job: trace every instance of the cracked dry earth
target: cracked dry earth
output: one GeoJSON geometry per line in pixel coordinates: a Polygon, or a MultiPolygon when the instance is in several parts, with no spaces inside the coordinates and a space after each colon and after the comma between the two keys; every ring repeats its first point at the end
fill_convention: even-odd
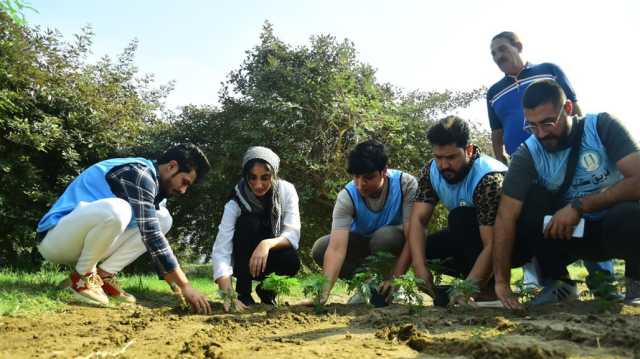
{"type": "Polygon", "coordinates": [[[428,358],[640,358],[640,308],[619,305],[612,312],[602,313],[590,302],[578,302],[567,305],[558,305],[524,313],[511,313],[503,309],[438,308],[426,307],[414,312],[406,306],[394,305],[382,309],[336,304],[330,305],[326,314],[315,314],[312,308],[291,306],[275,309],[258,306],[248,313],[234,315],[221,313],[219,306],[214,316],[186,315],[168,306],[154,308],[142,305],[111,308],[94,308],[69,305],[61,312],[24,317],[0,317],[0,358],[256,358],[428,358]]]}

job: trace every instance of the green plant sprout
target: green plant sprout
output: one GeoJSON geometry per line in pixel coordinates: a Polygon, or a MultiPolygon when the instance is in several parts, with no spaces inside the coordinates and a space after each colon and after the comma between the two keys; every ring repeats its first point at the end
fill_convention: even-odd
{"type": "Polygon", "coordinates": [[[442,259],[431,259],[426,261],[427,268],[430,270],[433,276],[434,286],[438,286],[442,285],[442,278],[445,272],[449,270],[445,265],[445,263],[449,262],[452,258],[446,258],[442,259]]]}
{"type": "Polygon", "coordinates": [[[531,301],[536,295],[538,291],[534,286],[530,286],[525,283],[523,277],[514,283],[516,289],[516,294],[520,299],[523,303],[527,303],[531,301]]]}
{"type": "Polygon", "coordinates": [[[423,280],[416,277],[414,273],[411,271],[399,277],[394,278],[392,283],[396,290],[394,293],[394,299],[411,306],[411,308],[421,306],[423,302],[420,292],[419,286],[425,283],[423,280]]]}
{"type": "Polygon", "coordinates": [[[310,275],[301,281],[301,284],[304,296],[313,300],[314,308],[317,314],[323,311],[323,304],[321,303],[323,292],[328,280],[324,274],[320,273],[316,273],[311,275],[310,275]]]}
{"type": "Polygon", "coordinates": [[[230,305],[230,309],[235,312],[237,311],[236,301],[237,297],[237,293],[231,288],[230,288],[226,290],[220,289],[218,292],[219,296],[223,299],[223,303],[228,301],[230,305]]]}
{"type": "Polygon", "coordinates": [[[469,303],[472,297],[480,292],[477,282],[471,278],[465,279],[456,279],[453,281],[448,293],[449,293],[450,298],[457,298],[461,297],[464,299],[465,303],[469,303]]]}
{"type": "Polygon", "coordinates": [[[275,292],[276,294],[275,300],[274,302],[276,307],[280,306],[279,299],[280,297],[291,294],[291,289],[299,284],[299,280],[293,277],[277,275],[276,273],[271,273],[263,280],[261,285],[263,289],[275,292]]]}
{"type": "Polygon", "coordinates": [[[351,280],[348,281],[348,292],[351,293],[355,291],[364,298],[366,302],[371,303],[372,289],[378,288],[386,276],[390,273],[395,261],[395,257],[390,253],[380,251],[366,258],[363,264],[358,270],[351,280]]]}
{"type": "Polygon", "coordinates": [[[617,284],[614,277],[609,273],[602,271],[597,271],[587,276],[586,281],[590,292],[593,296],[595,306],[602,312],[611,311],[614,307],[618,292],[617,284]]]}

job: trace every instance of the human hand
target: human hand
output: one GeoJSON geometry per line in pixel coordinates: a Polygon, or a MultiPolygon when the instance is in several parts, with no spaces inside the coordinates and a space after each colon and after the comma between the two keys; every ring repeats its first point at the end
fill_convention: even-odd
{"type": "Polygon", "coordinates": [[[266,240],[262,240],[254,250],[252,255],[249,261],[249,267],[251,275],[256,278],[266,270],[267,261],[269,252],[271,248],[270,243],[266,240]]]}
{"type": "Polygon", "coordinates": [[[224,311],[228,313],[228,312],[232,309],[237,312],[241,312],[247,309],[247,307],[243,302],[236,298],[225,298],[223,305],[224,311]]]}
{"type": "Polygon", "coordinates": [[[504,307],[513,310],[522,310],[523,308],[522,304],[518,300],[518,299],[514,294],[509,286],[510,285],[495,283],[495,291],[498,298],[500,300],[504,307]]]}
{"type": "Polygon", "coordinates": [[[576,225],[580,222],[580,215],[577,210],[569,205],[568,205],[555,213],[547,225],[544,230],[544,237],[547,239],[553,238],[554,239],[563,239],[567,240],[572,238],[572,234],[576,225]]]}
{"type": "Polygon", "coordinates": [[[191,308],[192,312],[199,314],[211,314],[212,310],[210,305],[206,296],[200,293],[189,284],[188,283],[180,288],[182,294],[188,303],[191,308]]]}
{"type": "Polygon", "coordinates": [[[379,294],[382,295],[385,299],[385,303],[389,303],[393,300],[393,296],[396,290],[396,288],[393,284],[393,280],[385,280],[379,285],[378,290],[379,294]]]}

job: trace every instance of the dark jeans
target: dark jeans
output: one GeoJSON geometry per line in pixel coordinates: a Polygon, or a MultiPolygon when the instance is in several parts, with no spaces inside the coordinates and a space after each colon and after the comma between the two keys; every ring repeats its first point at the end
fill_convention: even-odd
{"type": "Polygon", "coordinates": [[[542,188],[534,186],[528,195],[523,205],[523,209],[517,227],[517,237],[514,248],[514,265],[523,264],[533,256],[537,257],[543,278],[558,279],[568,277],[567,265],[578,259],[584,259],[598,261],[616,258],[625,260],[625,276],[634,279],[640,279],[640,202],[623,202],[615,205],[609,209],[601,220],[595,221],[586,221],[584,238],[574,238],[570,240],[552,239],[544,239],[542,231],[543,225],[543,219],[545,215],[553,215],[556,211],[548,192],[542,188]]]}
{"type": "Polygon", "coordinates": [[[272,273],[290,276],[296,275],[300,268],[300,261],[296,250],[290,247],[288,248],[271,250],[268,255],[266,268],[265,272],[254,278],[250,273],[249,268],[249,260],[258,244],[264,239],[273,238],[272,229],[262,216],[250,214],[243,214],[237,219],[233,241],[234,274],[236,278],[236,292],[240,295],[250,295],[252,287],[252,280],[262,281],[268,275],[272,273]]]}
{"type": "Polygon", "coordinates": [[[459,207],[450,211],[448,217],[448,228],[427,236],[425,257],[429,260],[437,259],[445,261],[442,264],[445,268],[444,274],[460,278],[465,278],[471,270],[483,248],[482,241],[480,235],[476,209],[472,207],[459,207]]]}
{"type": "MultiPolygon", "coordinates": [[[[347,252],[339,276],[342,279],[350,279],[361,266],[368,256],[380,252],[387,252],[392,254],[397,257],[401,252],[405,243],[403,230],[401,225],[387,225],[378,229],[369,236],[363,236],[353,232],[349,233],[347,252]]],[[[323,266],[325,254],[330,242],[330,235],[325,235],[317,240],[314,244],[311,251],[313,259],[319,266],[323,266]]]]}

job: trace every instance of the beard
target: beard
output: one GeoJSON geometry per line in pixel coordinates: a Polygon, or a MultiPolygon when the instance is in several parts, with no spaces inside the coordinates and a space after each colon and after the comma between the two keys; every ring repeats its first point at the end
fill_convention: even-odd
{"type": "Polygon", "coordinates": [[[569,142],[569,136],[548,136],[543,139],[539,139],[539,141],[547,152],[556,152],[563,149],[567,147],[569,142]]]}
{"type": "Polygon", "coordinates": [[[464,167],[459,171],[447,170],[442,171],[442,169],[440,172],[445,181],[450,184],[454,184],[458,183],[464,179],[468,173],[471,167],[472,166],[468,165],[464,167]]]}

